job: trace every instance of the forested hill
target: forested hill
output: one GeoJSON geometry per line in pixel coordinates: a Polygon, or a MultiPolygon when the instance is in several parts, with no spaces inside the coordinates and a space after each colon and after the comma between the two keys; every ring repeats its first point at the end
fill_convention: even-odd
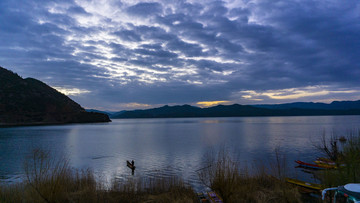
{"type": "Polygon", "coordinates": [[[356,101],[334,101],[329,104],[324,103],[304,102],[300,102],[281,104],[270,104],[256,105],[252,105],[255,107],[271,109],[292,109],[296,108],[301,109],[313,109],[334,110],[345,110],[356,109],[360,109],[360,100],[356,101]]]}
{"type": "Polygon", "coordinates": [[[51,124],[74,123],[101,122],[110,122],[108,115],[92,112],[87,112],[78,104],[68,97],[40,81],[32,78],[28,78],[24,79],[9,70],[0,67],[0,126],[17,125],[34,125],[51,124]]]}
{"type": "Polygon", "coordinates": [[[310,108],[310,105],[307,105],[306,108],[295,107],[289,104],[287,109],[285,106],[278,107],[277,105],[271,106],[263,105],[266,107],[260,107],[256,106],[233,104],[235,105],[222,105],[206,108],[201,108],[188,105],[176,106],[165,106],[151,109],[143,110],[123,111],[112,116],[112,118],[165,118],[188,117],[230,117],[253,116],[305,116],[328,115],[360,115],[360,102],[358,101],[341,103],[344,105],[339,105],[339,103],[335,102],[332,109],[328,106],[321,108],[310,108]],[[345,108],[347,104],[349,108],[345,108]]]}

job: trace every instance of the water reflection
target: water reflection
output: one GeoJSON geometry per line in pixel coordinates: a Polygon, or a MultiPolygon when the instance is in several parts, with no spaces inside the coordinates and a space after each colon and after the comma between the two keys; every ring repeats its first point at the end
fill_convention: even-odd
{"type": "Polygon", "coordinates": [[[267,160],[274,155],[274,149],[279,147],[287,154],[290,165],[294,165],[292,160],[301,158],[305,161],[311,161],[315,153],[312,141],[317,140],[324,130],[330,132],[334,129],[341,132],[360,128],[360,116],[319,116],[315,117],[261,117],[239,118],[187,118],[165,119],[141,119],[115,120],[108,124],[91,124],[75,125],[9,128],[0,129],[0,178],[9,181],[17,181],[23,172],[22,167],[25,157],[32,149],[37,148],[51,149],[55,154],[67,154],[73,167],[78,169],[91,168],[103,179],[108,180],[114,177],[121,180],[129,178],[153,177],[177,175],[182,177],[197,187],[201,185],[197,177],[196,170],[203,167],[204,155],[211,150],[215,151],[224,146],[232,151],[235,159],[242,163],[251,163],[255,160],[267,160]],[[131,175],[131,171],[126,165],[126,160],[135,160],[136,168],[134,176],[131,175]]]}

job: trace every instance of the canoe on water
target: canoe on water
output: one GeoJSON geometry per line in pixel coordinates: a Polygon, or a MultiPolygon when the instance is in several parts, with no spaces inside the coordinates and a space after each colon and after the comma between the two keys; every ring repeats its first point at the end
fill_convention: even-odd
{"type": "Polygon", "coordinates": [[[327,163],[322,163],[318,161],[313,161],[317,164],[315,165],[318,165],[322,167],[327,167],[329,169],[334,169],[338,168],[334,162],[333,164],[327,163]]]}
{"type": "Polygon", "coordinates": [[[204,193],[197,193],[198,198],[200,203],[210,203],[210,201],[209,201],[204,193]]]}
{"type": "Polygon", "coordinates": [[[333,160],[323,157],[318,157],[314,162],[318,164],[321,163],[319,164],[323,164],[336,165],[336,164],[333,160]]]}
{"type": "Polygon", "coordinates": [[[322,185],[314,183],[310,183],[303,181],[295,179],[287,178],[285,178],[285,180],[288,184],[289,183],[302,187],[313,190],[318,191],[322,190],[324,187],[322,185]]]}
{"type": "Polygon", "coordinates": [[[209,194],[208,195],[210,199],[210,202],[215,203],[223,203],[223,200],[222,199],[216,192],[212,191],[207,193],[209,194]]]}
{"type": "Polygon", "coordinates": [[[318,170],[329,169],[333,169],[334,167],[335,166],[323,165],[314,164],[303,162],[298,160],[294,162],[298,163],[298,164],[302,167],[314,169],[318,170]]]}
{"type": "Polygon", "coordinates": [[[319,165],[321,165],[319,166],[323,165],[335,168],[336,170],[336,168],[345,166],[346,165],[342,163],[338,164],[335,162],[329,159],[321,157],[320,157],[318,158],[314,161],[314,162],[319,165]]]}
{"type": "Polygon", "coordinates": [[[315,160],[314,163],[320,165],[337,166],[336,165],[336,163],[334,162],[328,162],[317,160],[315,160]]]}
{"type": "Polygon", "coordinates": [[[128,167],[133,170],[135,170],[136,166],[135,168],[135,164],[134,166],[130,161],[127,160],[127,167],[128,167]]]}

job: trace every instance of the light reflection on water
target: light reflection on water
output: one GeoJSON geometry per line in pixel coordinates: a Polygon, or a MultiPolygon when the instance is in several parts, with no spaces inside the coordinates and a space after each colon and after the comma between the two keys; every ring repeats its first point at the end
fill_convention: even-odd
{"type": "MultiPolygon", "coordinates": [[[[312,161],[316,155],[316,151],[312,143],[318,141],[324,130],[330,133],[334,131],[340,133],[345,133],[351,130],[360,129],[360,116],[317,116],[315,117],[255,117],[233,118],[187,118],[165,119],[142,119],[114,120],[110,123],[100,124],[80,124],[57,126],[43,126],[8,128],[0,129],[0,179],[7,182],[15,182],[20,180],[23,172],[22,167],[25,157],[35,148],[49,149],[56,155],[68,155],[72,166],[79,169],[90,168],[102,178],[110,181],[113,177],[124,181],[128,178],[141,178],[168,177],[175,175],[182,177],[196,188],[202,187],[198,179],[196,171],[204,166],[204,156],[210,151],[216,151],[223,147],[229,150],[238,162],[251,164],[254,160],[267,164],[274,156],[274,149],[280,147],[281,151],[286,153],[288,162],[291,167],[296,165],[292,161],[299,159],[306,161],[312,161]],[[134,177],[131,176],[131,171],[126,166],[126,160],[134,160],[137,167],[134,177]]],[[[298,173],[294,168],[294,176],[298,173]]]]}

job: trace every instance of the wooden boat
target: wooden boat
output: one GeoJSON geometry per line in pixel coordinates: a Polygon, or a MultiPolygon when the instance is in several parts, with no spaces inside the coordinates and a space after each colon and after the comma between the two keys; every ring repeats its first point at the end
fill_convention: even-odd
{"type": "Polygon", "coordinates": [[[314,175],[315,171],[310,169],[305,168],[301,167],[304,169],[301,170],[302,172],[314,175]]]}
{"type": "Polygon", "coordinates": [[[343,143],[344,142],[348,141],[347,140],[344,136],[341,136],[338,140],[343,143]]]}
{"type": "Polygon", "coordinates": [[[324,187],[322,185],[313,183],[309,183],[304,181],[298,180],[297,179],[285,178],[285,181],[288,183],[290,183],[304,188],[316,191],[319,191],[323,189],[324,187]]]}
{"type": "Polygon", "coordinates": [[[317,164],[325,164],[332,165],[336,165],[336,164],[333,160],[323,157],[318,157],[314,162],[317,164]]]}
{"type": "Polygon", "coordinates": [[[330,162],[332,161],[327,162],[327,161],[316,160],[313,162],[319,165],[325,165],[334,166],[337,164],[334,162],[330,162]]]}
{"type": "Polygon", "coordinates": [[[207,192],[208,194],[209,199],[210,197],[210,202],[215,203],[223,203],[223,201],[221,197],[214,191],[209,191],[211,192],[207,192]]]}
{"type": "Polygon", "coordinates": [[[337,167],[335,163],[332,164],[328,163],[323,163],[318,161],[314,161],[316,164],[322,167],[326,167],[330,169],[336,169],[337,167]]]}
{"type": "Polygon", "coordinates": [[[134,166],[130,161],[127,160],[127,168],[128,166],[131,170],[135,170],[136,166],[135,168],[135,164],[134,166]]]}
{"type": "Polygon", "coordinates": [[[198,198],[200,203],[210,203],[210,201],[209,201],[204,193],[197,193],[198,198]]]}
{"type": "Polygon", "coordinates": [[[294,162],[298,163],[301,167],[303,167],[313,169],[320,170],[329,169],[333,169],[334,167],[335,166],[324,165],[312,164],[304,162],[298,160],[294,162]]]}
{"type": "Polygon", "coordinates": [[[319,157],[315,160],[327,162],[334,162],[334,161],[328,158],[324,157],[319,157]]]}

